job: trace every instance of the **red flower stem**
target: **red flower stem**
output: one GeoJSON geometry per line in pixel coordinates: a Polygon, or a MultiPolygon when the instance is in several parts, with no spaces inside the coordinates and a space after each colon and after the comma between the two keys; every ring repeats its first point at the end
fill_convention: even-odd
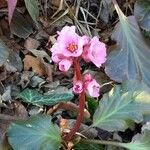
{"type": "MultiPolygon", "coordinates": [[[[70,131],[68,134],[68,135],[65,136],[65,140],[69,141],[72,140],[72,139],[75,134],[79,129],[82,122],[84,116],[85,100],[85,95],[84,90],[79,96],[79,111],[76,122],[74,126],[70,131]]],[[[76,59],[74,61],[74,66],[75,76],[77,80],[82,80],[82,76],[81,74],[79,61],[80,60],[76,59]]]]}

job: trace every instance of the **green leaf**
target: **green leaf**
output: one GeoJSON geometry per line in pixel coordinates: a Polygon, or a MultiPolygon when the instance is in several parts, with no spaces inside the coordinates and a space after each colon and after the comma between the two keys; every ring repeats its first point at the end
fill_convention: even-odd
{"type": "Polygon", "coordinates": [[[149,59],[150,53],[150,49],[146,44],[144,41],[137,23],[134,17],[134,16],[127,17],[123,14],[118,5],[115,5],[115,7],[119,16],[120,21],[116,28],[114,34],[113,32],[112,38],[117,41],[117,49],[111,53],[108,57],[106,64],[105,70],[107,75],[112,79],[118,82],[122,82],[126,80],[135,79],[141,80],[150,87],[150,63],[149,59]]]}
{"type": "Polygon", "coordinates": [[[121,145],[126,148],[130,150],[150,150],[150,130],[145,130],[141,133],[143,134],[138,134],[134,136],[132,142],[128,143],[122,143],[121,145]]]}
{"type": "Polygon", "coordinates": [[[98,106],[98,100],[97,102],[94,98],[88,97],[87,98],[87,104],[88,110],[92,116],[93,116],[93,115],[95,111],[98,106]]]}
{"type": "Polygon", "coordinates": [[[28,22],[27,18],[26,18],[20,13],[16,10],[15,9],[12,20],[11,21],[10,26],[11,32],[15,35],[16,35],[21,38],[25,39],[26,38],[32,33],[33,33],[33,28],[30,22],[28,22]]]}
{"type": "Polygon", "coordinates": [[[128,128],[128,119],[136,122],[139,123],[143,121],[143,115],[149,115],[150,113],[150,90],[144,83],[135,81],[127,81],[129,82],[125,82],[121,85],[116,85],[108,94],[104,94],[103,98],[100,101],[99,106],[94,115],[93,120],[93,126],[101,128],[108,131],[123,131],[128,128]]]}
{"type": "Polygon", "coordinates": [[[37,22],[37,20],[39,16],[39,12],[38,1],[36,0],[24,0],[25,2],[26,7],[31,17],[35,22],[36,24],[37,22]]]}
{"type": "Polygon", "coordinates": [[[24,102],[31,103],[37,105],[48,105],[48,106],[57,104],[58,103],[64,101],[68,101],[72,99],[73,98],[73,94],[70,92],[58,93],[54,92],[48,95],[43,95],[39,93],[38,92],[38,91],[30,89],[26,88],[28,89],[23,90],[22,92],[18,94],[18,98],[21,98],[24,102]]]}
{"type": "Polygon", "coordinates": [[[104,150],[103,146],[102,146],[98,144],[94,144],[88,143],[89,144],[85,143],[79,143],[75,145],[74,149],[77,150],[88,150],[86,149],[91,150],[104,150]]]}
{"type": "Polygon", "coordinates": [[[137,19],[137,20],[139,23],[141,28],[149,32],[150,30],[150,3],[149,1],[149,5],[146,6],[139,2],[140,3],[136,2],[134,6],[134,14],[137,19]]]}
{"type": "Polygon", "coordinates": [[[29,119],[21,121],[17,121],[14,123],[12,123],[8,129],[8,140],[14,150],[43,150],[41,149],[48,150],[58,150],[61,144],[61,140],[60,131],[57,125],[54,125],[51,121],[51,117],[49,116],[33,116],[29,118],[29,119]]]}

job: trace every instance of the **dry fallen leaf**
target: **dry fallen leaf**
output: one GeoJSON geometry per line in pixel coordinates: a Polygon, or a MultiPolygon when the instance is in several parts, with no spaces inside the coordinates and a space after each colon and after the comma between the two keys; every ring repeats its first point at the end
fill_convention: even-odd
{"type": "Polygon", "coordinates": [[[51,81],[53,81],[52,74],[53,70],[52,69],[52,65],[48,64],[49,63],[46,63],[42,60],[45,67],[46,74],[47,76],[46,80],[49,81],[53,82],[51,81]]]}
{"type": "Polygon", "coordinates": [[[69,125],[69,123],[67,119],[61,118],[60,121],[59,126],[60,124],[60,128],[62,132],[66,129],[70,128],[69,125]]]}
{"type": "Polygon", "coordinates": [[[28,70],[32,69],[32,71],[40,75],[41,76],[47,75],[46,74],[45,67],[44,66],[41,62],[40,59],[37,58],[30,55],[26,55],[23,61],[24,63],[24,71],[28,71],[28,70]]]}
{"type": "Polygon", "coordinates": [[[2,81],[6,79],[7,77],[7,72],[5,68],[6,67],[0,67],[0,81],[2,81]]]}
{"type": "MultiPolygon", "coordinates": [[[[54,113],[60,109],[69,110],[70,111],[79,112],[79,106],[78,106],[75,104],[71,102],[66,102],[68,103],[64,102],[60,102],[60,103],[54,106],[48,110],[47,114],[49,114],[54,113]]],[[[90,114],[87,109],[84,109],[84,118],[89,119],[90,118],[90,114]]]]}
{"type": "Polygon", "coordinates": [[[46,78],[46,80],[50,81],[54,80],[52,78],[52,65],[48,64],[49,63],[44,62],[43,58],[37,58],[30,55],[26,55],[23,61],[24,61],[24,71],[30,71],[28,70],[33,69],[31,70],[41,76],[45,76],[46,78]]]}
{"type": "Polygon", "coordinates": [[[7,2],[4,0],[0,0],[0,8],[8,7],[7,6],[7,2]]]}
{"type": "Polygon", "coordinates": [[[56,7],[59,7],[60,3],[60,0],[51,0],[51,4],[56,7]]]}
{"type": "Polygon", "coordinates": [[[45,58],[49,61],[51,61],[51,59],[49,55],[43,50],[29,49],[28,49],[33,55],[39,58],[43,58],[41,59],[45,58]]]}
{"type": "Polygon", "coordinates": [[[19,101],[15,101],[13,105],[14,109],[13,107],[15,115],[23,119],[26,119],[28,117],[28,113],[26,109],[19,101]]]}
{"type": "Polygon", "coordinates": [[[30,49],[36,49],[40,46],[40,42],[37,40],[30,37],[28,37],[25,42],[24,45],[25,48],[29,50],[30,49]]]}
{"type": "MultiPolygon", "coordinates": [[[[6,136],[5,135],[8,127],[10,123],[8,122],[6,122],[2,120],[0,122],[0,149],[1,149],[5,150],[4,149],[3,147],[6,136]]],[[[6,148],[7,145],[5,145],[5,149],[6,148]]]]}

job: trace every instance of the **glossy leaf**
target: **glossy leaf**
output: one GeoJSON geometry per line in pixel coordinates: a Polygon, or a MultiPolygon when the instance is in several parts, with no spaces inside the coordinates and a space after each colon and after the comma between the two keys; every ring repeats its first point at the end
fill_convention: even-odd
{"type": "Polygon", "coordinates": [[[138,134],[133,137],[132,142],[128,143],[122,143],[122,146],[130,150],[150,150],[150,129],[146,129],[142,131],[142,134],[138,134]]]}
{"type": "Polygon", "coordinates": [[[16,7],[17,1],[19,0],[9,0],[7,1],[8,5],[8,16],[9,24],[10,24],[14,11],[16,7]]]}
{"type": "Polygon", "coordinates": [[[146,44],[144,41],[140,31],[137,23],[134,17],[134,16],[127,17],[123,14],[118,5],[115,5],[115,7],[119,16],[120,21],[116,28],[114,33],[112,35],[112,39],[114,39],[117,43],[117,50],[116,48],[114,52],[113,50],[108,57],[105,70],[108,76],[112,79],[118,82],[122,82],[126,80],[132,79],[136,79],[141,80],[150,87],[150,63],[149,59],[150,53],[150,49],[146,44]]]}
{"type": "Polygon", "coordinates": [[[104,94],[103,98],[100,101],[99,106],[94,115],[93,120],[93,126],[101,128],[108,131],[123,131],[128,128],[128,120],[132,120],[138,123],[142,122],[143,120],[143,115],[149,115],[150,113],[150,90],[145,84],[135,81],[128,81],[130,82],[125,82],[121,85],[116,85],[108,94],[104,94]]]}
{"type": "Polygon", "coordinates": [[[98,106],[98,100],[97,102],[94,98],[88,97],[87,98],[87,106],[88,110],[92,116],[93,116],[93,115],[95,111],[98,106]]]}
{"type": "Polygon", "coordinates": [[[39,16],[39,9],[38,4],[38,0],[24,0],[25,2],[26,7],[32,19],[37,23],[37,20],[39,16]]]}
{"type": "Polygon", "coordinates": [[[24,102],[31,103],[37,105],[48,105],[48,106],[57,104],[58,103],[64,101],[68,101],[72,99],[73,98],[73,94],[70,92],[58,93],[54,92],[48,95],[43,95],[38,92],[38,91],[30,89],[26,89],[24,90],[20,93],[18,94],[18,98],[21,98],[24,102]]]}
{"type": "Polygon", "coordinates": [[[149,32],[150,30],[150,1],[149,4],[147,6],[139,2],[136,2],[134,6],[134,14],[137,19],[139,23],[141,28],[149,32]]]}
{"type": "Polygon", "coordinates": [[[14,150],[42,150],[40,149],[49,150],[58,150],[61,144],[61,140],[60,131],[57,125],[54,125],[51,121],[51,117],[49,116],[33,116],[28,119],[23,121],[16,121],[16,122],[11,124],[8,130],[8,138],[9,142],[14,150]]]}

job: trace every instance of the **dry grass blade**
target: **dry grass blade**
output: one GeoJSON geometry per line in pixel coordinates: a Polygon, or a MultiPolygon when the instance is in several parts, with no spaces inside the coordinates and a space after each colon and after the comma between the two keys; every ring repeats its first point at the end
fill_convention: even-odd
{"type": "Polygon", "coordinates": [[[54,18],[63,8],[63,6],[64,0],[60,0],[59,8],[57,10],[52,16],[51,18],[54,18]]]}

